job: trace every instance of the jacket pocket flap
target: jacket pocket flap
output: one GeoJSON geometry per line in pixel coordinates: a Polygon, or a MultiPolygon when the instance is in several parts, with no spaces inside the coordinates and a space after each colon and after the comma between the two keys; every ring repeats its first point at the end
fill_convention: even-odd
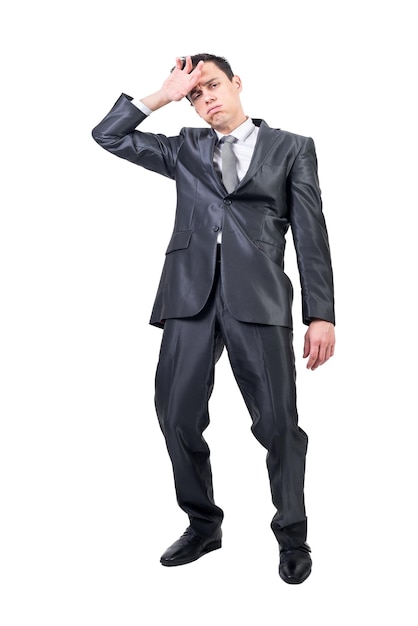
{"type": "Polygon", "coordinates": [[[168,254],[176,250],[183,249],[187,248],[189,245],[191,237],[193,231],[180,231],[173,233],[167,249],[165,254],[168,254]]]}

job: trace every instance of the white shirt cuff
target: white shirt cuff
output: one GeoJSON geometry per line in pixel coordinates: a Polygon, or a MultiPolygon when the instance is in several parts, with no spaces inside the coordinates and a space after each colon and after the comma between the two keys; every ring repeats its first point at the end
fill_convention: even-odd
{"type": "Polygon", "coordinates": [[[147,107],[139,98],[133,98],[131,101],[135,106],[141,110],[144,114],[148,116],[149,115],[152,113],[152,110],[147,107]]]}

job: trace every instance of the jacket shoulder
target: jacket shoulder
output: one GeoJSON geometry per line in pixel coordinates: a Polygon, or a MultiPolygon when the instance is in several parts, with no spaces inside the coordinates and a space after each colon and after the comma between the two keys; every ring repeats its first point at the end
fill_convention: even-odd
{"type": "Polygon", "coordinates": [[[196,139],[209,138],[214,136],[215,132],[212,128],[196,127],[183,127],[180,131],[180,135],[184,136],[184,137],[196,139]]]}
{"type": "Polygon", "coordinates": [[[312,140],[312,138],[308,136],[306,136],[292,132],[281,129],[278,129],[279,132],[283,134],[283,136],[285,136],[297,143],[304,143],[312,140]]]}
{"type": "Polygon", "coordinates": [[[258,126],[265,132],[270,132],[283,139],[287,140],[288,143],[293,143],[297,145],[301,146],[307,142],[313,141],[311,137],[299,134],[285,130],[281,128],[274,128],[269,126],[265,121],[261,119],[253,118],[254,123],[258,126]]]}

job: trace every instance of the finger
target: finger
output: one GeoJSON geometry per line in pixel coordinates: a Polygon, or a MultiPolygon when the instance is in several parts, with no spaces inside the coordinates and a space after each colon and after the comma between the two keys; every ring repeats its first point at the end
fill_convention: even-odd
{"type": "Polygon", "coordinates": [[[198,62],[198,63],[194,69],[192,73],[200,73],[203,67],[204,63],[204,61],[202,60],[198,62]]]}
{"type": "Polygon", "coordinates": [[[175,69],[181,70],[183,66],[183,60],[185,60],[181,57],[176,57],[176,60],[175,69]]]}
{"type": "Polygon", "coordinates": [[[334,352],[334,344],[330,344],[326,346],[325,356],[324,363],[326,362],[333,356],[334,352]]]}
{"type": "Polygon", "coordinates": [[[327,356],[327,351],[328,345],[326,344],[321,344],[319,349],[317,363],[317,367],[324,364],[326,361],[328,357],[327,356]]]}
{"type": "Polygon", "coordinates": [[[303,358],[304,358],[308,357],[310,350],[310,343],[309,339],[307,335],[305,335],[304,342],[303,354],[303,358]]]}
{"type": "Polygon", "coordinates": [[[327,346],[327,350],[326,348],[324,363],[328,361],[331,358],[332,354],[331,352],[332,346],[327,346]]]}
{"type": "Polygon", "coordinates": [[[329,358],[331,358],[334,354],[335,348],[335,344],[331,344],[329,347],[329,358]]]}
{"type": "Polygon", "coordinates": [[[202,70],[204,62],[200,61],[189,75],[190,79],[194,86],[199,82],[202,72],[202,70]]]}
{"type": "Polygon", "coordinates": [[[200,68],[196,67],[189,75],[189,84],[188,88],[190,92],[199,82],[201,78],[202,73],[200,68]]]}
{"type": "Polygon", "coordinates": [[[317,362],[315,365],[315,369],[321,365],[325,364],[331,357],[333,353],[333,344],[325,344],[324,346],[320,346],[317,362]]]}
{"type": "Polygon", "coordinates": [[[193,67],[191,58],[192,57],[188,56],[185,58],[185,62],[183,70],[186,73],[190,73],[193,67]]]}
{"type": "Polygon", "coordinates": [[[311,345],[311,347],[307,364],[307,368],[310,369],[314,369],[317,367],[316,363],[318,359],[319,350],[319,346],[317,345],[311,345]]]}

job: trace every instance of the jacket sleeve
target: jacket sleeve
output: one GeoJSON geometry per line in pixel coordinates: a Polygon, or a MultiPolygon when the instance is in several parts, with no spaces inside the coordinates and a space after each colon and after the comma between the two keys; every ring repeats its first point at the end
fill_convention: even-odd
{"type": "Polygon", "coordinates": [[[308,325],[315,318],[321,319],[335,323],[333,274],[327,229],[322,209],[322,203],[317,170],[317,161],[314,142],[311,138],[304,138],[304,142],[294,162],[288,177],[287,190],[291,227],[296,253],[302,293],[302,310],[303,322],[308,325]]]}
{"type": "Polygon", "coordinates": [[[92,131],[92,135],[95,141],[106,150],[115,155],[150,170],[170,178],[174,179],[177,155],[183,140],[182,135],[171,137],[149,133],[139,132],[136,128],[147,116],[132,103],[129,96],[122,94],[108,114],[104,118],[92,131]]]}

